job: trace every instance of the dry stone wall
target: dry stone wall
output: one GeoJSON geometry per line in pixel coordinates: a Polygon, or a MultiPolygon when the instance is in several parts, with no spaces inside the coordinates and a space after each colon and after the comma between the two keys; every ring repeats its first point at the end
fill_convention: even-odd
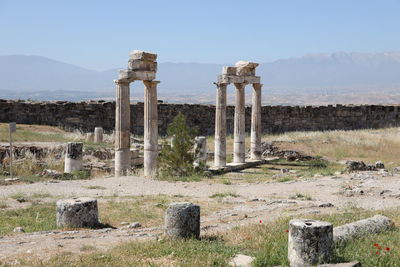
{"type": "MultiPolygon", "coordinates": [[[[393,127],[400,125],[400,111],[399,106],[371,105],[354,106],[346,105],[331,105],[327,106],[263,106],[261,110],[262,114],[262,133],[278,133],[292,131],[330,130],[339,129],[347,130],[356,129],[393,127]]],[[[0,122],[10,122],[14,121],[18,123],[59,126],[68,130],[79,129],[85,132],[93,131],[95,127],[102,126],[106,133],[113,131],[115,123],[115,102],[101,101],[69,102],[64,101],[44,102],[0,100],[0,122]]],[[[199,126],[199,135],[214,135],[215,123],[215,105],[181,104],[172,104],[158,103],[158,126],[160,135],[165,135],[168,125],[176,115],[180,112],[186,116],[187,123],[191,126],[199,126]]],[[[143,117],[144,107],[143,103],[131,104],[131,132],[143,136],[143,117]]],[[[233,133],[234,115],[234,106],[227,106],[227,131],[228,135],[233,133]]],[[[251,118],[251,107],[246,107],[246,133],[250,134],[251,118]]]]}

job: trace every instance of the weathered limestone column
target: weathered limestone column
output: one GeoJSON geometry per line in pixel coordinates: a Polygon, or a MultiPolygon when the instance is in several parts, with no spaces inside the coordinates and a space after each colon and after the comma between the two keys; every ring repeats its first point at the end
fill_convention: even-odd
{"type": "Polygon", "coordinates": [[[66,146],[65,161],[64,172],[66,173],[70,173],[73,171],[79,171],[83,169],[83,165],[82,161],[83,155],[83,143],[77,142],[68,142],[66,146]]]}
{"type": "Polygon", "coordinates": [[[253,84],[252,105],[251,129],[251,159],[257,160],[261,159],[261,135],[262,131],[261,126],[262,128],[261,121],[261,90],[262,84],[253,84]]]}
{"type": "Polygon", "coordinates": [[[160,81],[143,81],[145,86],[144,99],[144,175],[148,177],[153,177],[156,175],[157,167],[158,143],[158,125],[157,94],[157,85],[160,81]]]}
{"type": "Polygon", "coordinates": [[[98,217],[98,211],[97,200],[93,198],[83,197],[79,198],[66,199],[58,200],[56,204],[56,215],[57,227],[78,227],[76,228],[85,227],[94,227],[98,226],[99,222],[98,217]]]}
{"type": "Polygon", "coordinates": [[[245,83],[235,83],[236,90],[235,99],[235,103],[234,126],[234,163],[245,163],[245,89],[245,83]]]}
{"type": "Polygon", "coordinates": [[[291,267],[315,266],[316,264],[321,263],[329,259],[332,254],[333,248],[333,225],[328,222],[304,219],[303,220],[295,219],[290,221],[289,226],[288,255],[289,262],[291,267]]]}
{"type": "Polygon", "coordinates": [[[194,165],[195,167],[204,169],[206,168],[207,156],[207,141],[205,136],[199,136],[195,137],[195,143],[194,147],[195,157],[194,165]]]}
{"type": "Polygon", "coordinates": [[[126,175],[127,171],[131,169],[130,136],[130,95],[129,82],[114,80],[116,87],[116,102],[115,125],[115,176],[126,175]]]}
{"type": "Polygon", "coordinates": [[[89,142],[94,142],[94,133],[87,133],[86,136],[86,141],[89,142]]]}
{"type": "Polygon", "coordinates": [[[187,238],[192,237],[199,238],[200,234],[200,206],[187,202],[179,202],[175,203],[171,203],[168,207],[165,214],[165,232],[166,236],[170,237],[181,238],[187,238]]]}
{"type": "Polygon", "coordinates": [[[103,128],[101,127],[95,127],[94,134],[94,141],[95,143],[99,143],[103,142],[103,128]]]}
{"type": "Polygon", "coordinates": [[[215,83],[217,86],[216,107],[215,128],[215,138],[214,165],[217,167],[222,167],[226,166],[226,101],[226,93],[227,83],[215,83]]]}

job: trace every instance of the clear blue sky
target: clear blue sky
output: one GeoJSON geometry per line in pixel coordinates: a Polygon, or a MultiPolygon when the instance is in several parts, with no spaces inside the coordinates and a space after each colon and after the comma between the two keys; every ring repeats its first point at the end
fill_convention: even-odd
{"type": "Polygon", "coordinates": [[[240,59],[244,59],[265,62],[312,53],[343,51],[348,52],[380,52],[400,50],[400,0],[291,0],[260,1],[244,0],[239,1],[211,0],[162,0],[158,1],[146,0],[139,1],[65,0],[0,0],[0,55],[22,54],[43,56],[93,69],[100,70],[125,66],[130,50],[137,49],[152,51],[159,54],[159,62],[233,63],[240,59]]]}

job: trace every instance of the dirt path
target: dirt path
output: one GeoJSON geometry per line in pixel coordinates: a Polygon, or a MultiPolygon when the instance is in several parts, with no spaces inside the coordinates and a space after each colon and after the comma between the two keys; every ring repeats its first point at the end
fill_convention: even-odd
{"type": "MultiPolygon", "coordinates": [[[[400,206],[400,175],[381,174],[365,172],[360,175],[323,177],[300,181],[257,183],[247,183],[227,185],[204,181],[200,182],[178,182],[174,183],[152,180],[136,177],[105,178],[83,181],[63,181],[56,183],[45,182],[30,184],[19,184],[0,187],[0,198],[9,199],[14,195],[23,193],[28,196],[35,193],[45,193],[58,198],[64,198],[74,196],[89,196],[93,197],[108,196],[173,195],[182,195],[190,198],[205,199],[216,193],[232,192],[238,194],[237,198],[227,197],[222,200],[221,205],[227,204],[231,207],[201,217],[202,235],[224,231],[235,226],[255,223],[272,221],[281,216],[291,215],[304,216],[317,213],[329,213],[346,207],[350,205],[372,210],[391,208],[400,206]],[[296,193],[310,196],[311,200],[292,199],[296,193]],[[99,187],[104,189],[88,189],[99,187]]],[[[94,246],[98,249],[106,249],[126,241],[157,239],[162,235],[162,225],[154,228],[85,230],[64,232],[59,230],[39,233],[20,234],[11,236],[0,237],[0,259],[11,259],[22,254],[36,255],[40,257],[49,257],[56,253],[69,251],[76,253],[82,253],[82,246],[94,246]]]]}

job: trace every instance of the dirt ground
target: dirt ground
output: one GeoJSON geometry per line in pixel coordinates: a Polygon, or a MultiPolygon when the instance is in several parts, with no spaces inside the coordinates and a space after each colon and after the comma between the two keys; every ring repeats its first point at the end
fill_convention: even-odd
{"type": "MultiPolygon", "coordinates": [[[[394,174],[386,172],[361,172],[345,175],[316,177],[308,179],[279,182],[241,183],[229,185],[216,183],[212,181],[190,182],[170,182],[153,180],[132,176],[56,182],[42,182],[30,184],[15,184],[0,187],[0,198],[5,199],[11,208],[23,207],[24,203],[19,203],[10,197],[22,193],[26,195],[37,193],[51,195],[53,199],[83,196],[98,197],[156,195],[161,194],[169,196],[180,195],[187,197],[194,203],[208,201],[213,194],[230,192],[235,193],[237,197],[227,196],[222,199],[220,211],[201,216],[201,235],[214,234],[237,226],[251,224],[267,223],[283,216],[307,217],[312,214],[321,213],[332,213],[351,207],[358,207],[371,210],[378,210],[396,207],[400,206],[400,174],[394,174]],[[295,194],[309,196],[307,201],[305,198],[297,198],[295,194]],[[92,189],[97,187],[102,189],[92,189]]],[[[28,254],[42,258],[47,258],[61,252],[85,253],[80,250],[84,246],[93,246],[100,250],[110,248],[124,242],[135,240],[140,241],[161,238],[163,231],[163,225],[150,228],[126,229],[128,228],[69,231],[54,230],[45,232],[13,234],[8,236],[0,237],[0,259],[11,261],[16,257],[24,254],[28,254]]]]}

